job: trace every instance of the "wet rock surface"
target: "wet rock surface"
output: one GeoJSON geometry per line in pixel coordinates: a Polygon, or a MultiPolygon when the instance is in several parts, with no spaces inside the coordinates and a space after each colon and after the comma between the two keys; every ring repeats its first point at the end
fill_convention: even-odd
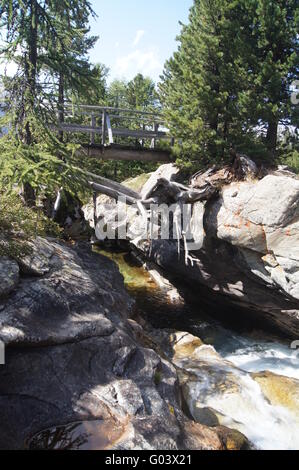
{"type": "Polygon", "coordinates": [[[293,413],[296,417],[299,424],[299,380],[292,378],[281,376],[267,371],[259,373],[253,374],[252,375],[254,379],[261,387],[265,396],[266,396],[270,403],[276,406],[283,406],[293,413]]]}
{"type": "MultiPolygon", "coordinates": [[[[0,302],[0,339],[6,343],[6,364],[0,367],[0,404],[1,408],[0,449],[22,449],[32,445],[40,448],[38,436],[47,436],[43,445],[49,448],[69,443],[67,436],[68,426],[77,423],[82,424],[84,432],[91,436],[84,445],[88,448],[136,449],[225,449],[231,445],[223,437],[223,430],[192,422],[182,411],[179,382],[176,368],[169,359],[141,341],[142,327],[129,319],[132,302],[124,287],[123,279],[114,263],[100,255],[91,253],[90,248],[82,244],[72,247],[56,241],[39,239],[36,251],[27,266],[32,267],[20,278],[18,288],[0,302]],[[53,428],[61,439],[53,443],[53,428]]],[[[78,431],[74,447],[81,441],[82,433],[78,431]]]]}
{"type": "Polygon", "coordinates": [[[178,376],[182,391],[184,403],[194,421],[217,430],[218,436],[221,437],[221,427],[225,426],[222,431],[222,436],[226,443],[226,448],[239,449],[253,447],[249,440],[259,449],[297,449],[299,445],[297,432],[298,426],[298,415],[299,381],[294,378],[280,376],[268,371],[250,374],[219,355],[212,346],[203,344],[200,339],[186,332],[170,331],[164,330],[157,333],[152,332],[153,337],[178,369],[178,376]]]}

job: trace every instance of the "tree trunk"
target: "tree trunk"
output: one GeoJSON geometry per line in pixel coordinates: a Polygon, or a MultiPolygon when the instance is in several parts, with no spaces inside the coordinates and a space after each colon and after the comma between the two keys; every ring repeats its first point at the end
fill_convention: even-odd
{"type": "Polygon", "coordinates": [[[22,190],[22,194],[24,201],[28,207],[34,207],[36,204],[36,195],[34,190],[30,184],[31,183],[24,183],[23,186],[22,190]]]}
{"type": "Polygon", "coordinates": [[[276,151],[277,146],[278,132],[278,120],[276,119],[272,119],[268,124],[267,134],[266,138],[267,146],[272,155],[274,156],[276,151]]]}
{"type": "MultiPolygon", "coordinates": [[[[63,124],[65,119],[64,110],[64,77],[63,72],[60,72],[59,77],[59,88],[58,107],[58,117],[59,125],[63,124]]],[[[64,139],[64,134],[62,130],[60,131],[59,132],[59,139],[62,143],[64,139]]]]}
{"type": "MultiPolygon", "coordinates": [[[[26,78],[26,85],[28,93],[28,100],[25,104],[25,142],[27,145],[31,145],[33,141],[31,127],[29,121],[34,110],[36,91],[37,60],[38,25],[37,10],[37,0],[30,0],[30,28],[28,40],[28,57],[25,70],[26,78]]],[[[34,206],[36,201],[36,195],[34,190],[28,182],[23,185],[23,196],[25,201],[28,206],[34,206]]]]}
{"type": "Polygon", "coordinates": [[[37,6],[37,0],[30,0],[30,30],[28,40],[28,62],[26,65],[26,75],[28,95],[28,101],[25,105],[27,109],[27,116],[25,116],[26,121],[26,144],[29,145],[32,143],[32,136],[30,127],[30,123],[28,121],[28,113],[29,115],[33,112],[34,108],[36,92],[37,59],[37,51],[38,29],[37,6]]]}
{"type": "Polygon", "coordinates": [[[231,121],[229,118],[229,111],[230,97],[228,97],[226,101],[225,110],[224,125],[223,134],[223,138],[224,142],[222,148],[222,158],[224,158],[226,149],[227,147],[229,136],[229,130],[231,121]]]}

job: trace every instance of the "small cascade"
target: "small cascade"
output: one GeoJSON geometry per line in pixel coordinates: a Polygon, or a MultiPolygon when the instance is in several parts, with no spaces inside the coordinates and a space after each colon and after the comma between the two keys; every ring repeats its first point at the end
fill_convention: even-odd
{"type": "Polygon", "coordinates": [[[299,450],[299,417],[285,406],[278,406],[271,404],[264,394],[259,384],[254,380],[250,374],[234,367],[224,367],[212,361],[204,363],[191,361],[190,365],[186,359],[181,365],[198,378],[188,383],[185,392],[186,398],[191,412],[196,420],[197,408],[209,408],[213,410],[218,418],[221,425],[236,429],[245,434],[248,438],[258,449],[267,450],[299,450]]]}
{"type": "Polygon", "coordinates": [[[211,409],[220,424],[241,431],[258,449],[299,450],[299,379],[298,354],[287,344],[265,332],[251,331],[241,333],[216,321],[199,305],[188,304],[187,296],[180,297],[180,301],[171,301],[166,289],[160,288],[147,271],[141,266],[137,266],[128,254],[106,254],[117,262],[125,279],[125,283],[130,294],[135,300],[139,314],[157,329],[168,329],[188,332],[202,340],[205,344],[199,347],[192,356],[187,352],[176,359],[171,359],[191,377],[182,387],[183,393],[193,418],[197,420],[201,409],[211,409]],[[262,382],[255,376],[262,372],[262,382]]]}
{"type": "MultiPolygon", "coordinates": [[[[256,342],[252,340],[243,338],[238,338],[239,346],[235,349],[232,347],[231,351],[226,352],[220,349],[219,351],[224,358],[233,363],[238,367],[246,371],[251,372],[269,371],[279,375],[294,378],[299,380],[299,355],[287,345],[269,342],[256,342]]],[[[231,345],[233,346],[234,342],[234,337],[232,337],[231,345]]]]}

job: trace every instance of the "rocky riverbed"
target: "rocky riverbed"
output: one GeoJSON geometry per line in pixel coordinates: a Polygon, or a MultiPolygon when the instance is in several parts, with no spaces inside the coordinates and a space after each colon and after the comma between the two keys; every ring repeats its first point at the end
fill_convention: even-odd
{"type": "Polygon", "coordinates": [[[0,449],[48,448],[145,449],[206,449],[249,448],[249,443],[244,436],[221,425],[211,426],[197,422],[183,410],[181,389],[177,366],[135,320],[130,319],[133,303],[124,287],[123,279],[114,263],[101,255],[92,253],[90,247],[83,244],[72,246],[53,240],[38,239],[32,243],[32,253],[19,263],[5,258],[0,260],[1,290],[0,317],[0,340],[6,344],[6,363],[0,367],[0,402],[1,408],[0,449]]]}
{"type": "Polygon", "coordinates": [[[182,404],[187,415],[197,422],[210,426],[226,425],[243,433],[251,440],[258,449],[299,449],[298,432],[298,406],[299,380],[298,358],[296,351],[292,350],[290,342],[257,327],[256,325],[222,321],[215,319],[213,305],[194,295],[193,290],[181,284],[176,287],[167,281],[162,284],[161,273],[153,272],[153,266],[147,266],[147,271],[135,260],[135,256],[106,250],[105,255],[114,259],[123,274],[127,290],[136,301],[134,317],[143,328],[143,334],[177,367],[180,386],[183,398],[182,404]]]}
{"type": "MultiPolygon", "coordinates": [[[[31,253],[19,260],[0,257],[0,339],[6,346],[6,365],[0,365],[0,401],[2,413],[0,427],[0,448],[5,449],[205,449],[218,450],[255,448],[298,449],[298,405],[299,383],[297,357],[290,347],[292,341],[299,338],[298,252],[298,211],[299,181],[294,175],[280,171],[242,181],[231,181],[217,190],[207,203],[194,203],[191,226],[197,249],[179,257],[177,240],[153,240],[129,236],[125,246],[146,262],[150,275],[129,260],[118,265],[129,267],[131,282],[137,283],[141,270],[147,281],[131,289],[125,272],[126,286],[117,266],[105,256],[94,252],[88,243],[68,244],[52,239],[37,238],[31,242],[31,253]],[[195,307],[185,309],[189,294],[195,307]]],[[[107,197],[98,196],[95,217],[105,225],[116,217],[118,204],[107,197]]],[[[176,178],[179,170],[166,164],[156,174],[144,176],[138,190],[145,195],[152,180],[161,177],[176,178]]],[[[124,220],[117,220],[117,226],[137,227],[142,222],[138,208],[130,208],[124,220]]],[[[95,218],[93,205],[88,205],[84,210],[86,218],[92,226],[95,218]]],[[[128,182],[136,190],[139,180],[128,182]]]]}
{"type": "MultiPolygon", "coordinates": [[[[150,241],[148,236],[138,236],[138,227],[143,225],[144,215],[138,208],[128,207],[121,219],[118,212],[122,204],[99,194],[95,214],[93,204],[87,205],[84,210],[86,220],[94,227],[95,216],[102,227],[111,226],[116,227],[116,236],[126,228],[126,241],[146,258],[164,269],[166,273],[174,275],[192,285],[205,290],[200,291],[204,297],[211,297],[213,303],[218,305],[223,314],[229,310],[235,321],[250,321],[264,324],[266,328],[273,328],[291,338],[299,339],[299,178],[286,170],[274,170],[261,176],[250,173],[248,177],[240,180],[212,170],[203,175],[193,178],[191,188],[203,187],[205,193],[211,187],[212,197],[206,202],[197,202],[192,205],[192,217],[190,223],[193,246],[187,260],[182,245],[179,249],[177,240],[169,239],[154,239],[150,241]]],[[[139,184],[139,180],[129,181],[127,185],[137,190],[142,197],[148,197],[149,188],[153,188],[155,183],[161,181],[162,189],[151,192],[158,195],[158,200],[172,206],[179,203],[163,192],[166,180],[172,182],[179,178],[179,171],[174,165],[162,165],[155,174],[150,174],[146,183],[139,184]]]]}

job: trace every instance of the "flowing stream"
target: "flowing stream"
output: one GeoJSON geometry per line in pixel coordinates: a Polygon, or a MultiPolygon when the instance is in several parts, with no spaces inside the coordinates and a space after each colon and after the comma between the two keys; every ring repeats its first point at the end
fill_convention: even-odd
{"type": "Polygon", "coordinates": [[[224,325],[210,315],[208,309],[203,309],[201,303],[187,302],[188,295],[184,295],[184,301],[170,300],[166,292],[157,286],[145,269],[138,266],[129,254],[120,253],[100,252],[115,261],[124,277],[127,290],[135,300],[138,312],[155,328],[167,328],[188,332],[198,337],[207,345],[202,348],[203,356],[200,350],[198,360],[186,357],[182,359],[179,365],[197,377],[187,385],[187,402],[194,418],[199,408],[207,407],[213,409],[222,425],[237,429],[245,434],[258,449],[266,449],[299,450],[299,371],[299,352],[292,350],[289,344],[271,334],[252,329],[238,331],[230,325],[224,325]]]}

